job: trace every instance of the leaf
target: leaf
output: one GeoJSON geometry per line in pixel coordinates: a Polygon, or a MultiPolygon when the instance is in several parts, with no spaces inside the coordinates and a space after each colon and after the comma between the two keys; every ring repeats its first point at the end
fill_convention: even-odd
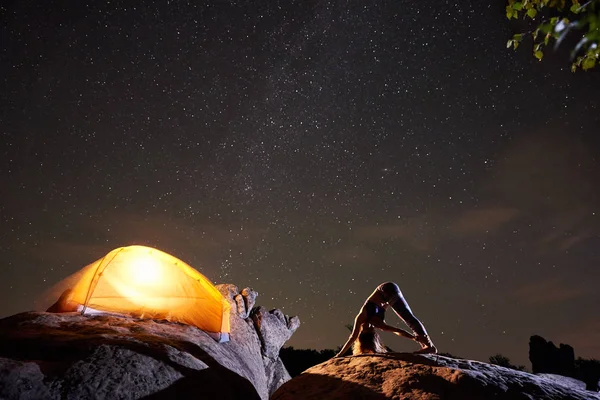
{"type": "Polygon", "coordinates": [[[552,31],[554,26],[552,23],[543,23],[538,26],[538,28],[542,34],[546,34],[552,31]]]}
{"type": "Polygon", "coordinates": [[[587,57],[583,60],[582,64],[582,68],[583,70],[587,70],[593,68],[595,68],[594,67],[596,63],[596,59],[592,57],[587,57]]]}
{"type": "Polygon", "coordinates": [[[523,7],[522,2],[515,2],[513,5],[513,9],[518,11],[522,10],[523,7]]]}
{"type": "Polygon", "coordinates": [[[535,58],[536,58],[540,61],[542,60],[543,56],[543,52],[540,50],[538,50],[534,52],[534,54],[535,58]]]}
{"type": "Polygon", "coordinates": [[[519,41],[513,41],[513,46],[515,51],[517,49],[520,43],[519,41]]]}
{"type": "Polygon", "coordinates": [[[513,8],[510,6],[506,6],[506,13],[507,19],[511,19],[512,15],[513,17],[514,12],[513,8]]]}
{"type": "Polygon", "coordinates": [[[535,8],[531,8],[527,10],[526,14],[532,19],[534,19],[537,13],[537,10],[535,8]]]}
{"type": "Polygon", "coordinates": [[[514,35],[513,36],[513,40],[518,41],[522,41],[523,35],[524,34],[516,34],[514,35]]]}
{"type": "Polygon", "coordinates": [[[513,45],[513,40],[508,40],[506,47],[509,48],[513,45]]]}
{"type": "Polygon", "coordinates": [[[573,13],[578,14],[581,8],[579,4],[575,3],[570,7],[570,11],[573,13]]]}

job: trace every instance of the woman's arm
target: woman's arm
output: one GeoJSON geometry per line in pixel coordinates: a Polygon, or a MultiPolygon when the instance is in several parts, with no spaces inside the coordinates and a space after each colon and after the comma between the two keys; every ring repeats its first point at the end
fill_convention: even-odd
{"type": "Polygon", "coordinates": [[[384,331],[392,332],[397,335],[405,337],[410,339],[415,340],[415,336],[407,331],[399,328],[388,325],[384,322],[382,321],[378,321],[374,318],[371,322],[375,327],[380,329],[384,331]]]}
{"type": "Polygon", "coordinates": [[[362,308],[361,312],[356,316],[353,327],[352,332],[349,338],[342,348],[334,357],[339,357],[343,356],[346,352],[352,345],[359,335],[360,329],[361,324],[365,321],[365,316],[362,308]]]}

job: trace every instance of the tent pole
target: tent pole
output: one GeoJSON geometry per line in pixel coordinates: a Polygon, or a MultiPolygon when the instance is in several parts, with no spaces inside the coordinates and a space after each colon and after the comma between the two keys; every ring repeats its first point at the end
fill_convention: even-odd
{"type": "Polygon", "coordinates": [[[99,275],[101,275],[106,268],[119,253],[125,249],[122,246],[109,261],[105,265],[101,272],[98,270],[103,266],[106,256],[103,257],[96,270],[93,276],[89,286],[85,301],[82,308],[81,315],[85,315],[84,314],[87,308],[87,306],[99,279],[99,275]]]}

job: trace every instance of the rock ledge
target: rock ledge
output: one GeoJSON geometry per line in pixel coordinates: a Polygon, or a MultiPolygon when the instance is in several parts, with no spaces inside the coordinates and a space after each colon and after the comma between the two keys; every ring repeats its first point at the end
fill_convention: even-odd
{"type": "Polygon", "coordinates": [[[217,285],[231,305],[231,341],[226,343],[218,343],[206,333],[195,327],[164,321],[145,320],[107,315],[83,316],[78,313],[57,314],[41,312],[20,313],[0,320],[0,399],[167,399],[176,398],[265,399],[290,378],[278,355],[279,348],[300,325],[297,317],[289,318],[278,310],[269,312],[260,307],[253,308],[257,293],[247,288],[239,292],[235,285],[217,285]],[[255,319],[261,321],[261,326],[255,326],[255,319]]]}
{"type": "Polygon", "coordinates": [[[332,359],[311,368],[281,386],[272,397],[272,400],[313,399],[396,399],[445,400],[451,399],[472,400],[486,400],[490,399],[509,400],[587,400],[600,399],[599,395],[590,391],[580,390],[544,377],[485,363],[436,355],[419,355],[403,353],[389,353],[387,354],[356,356],[332,359]]]}

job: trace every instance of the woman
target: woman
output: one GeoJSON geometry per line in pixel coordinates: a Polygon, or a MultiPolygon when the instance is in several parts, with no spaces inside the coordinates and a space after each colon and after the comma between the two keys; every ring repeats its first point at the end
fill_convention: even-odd
{"type": "MultiPolygon", "coordinates": [[[[376,335],[375,328],[391,332],[399,336],[407,337],[416,341],[421,345],[421,350],[415,352],[420,354],[429,353],[437,353],[437,349],[433,344],[426,331],[423,325],[413,314],[402,294],[397,284],[389,281],[378,286],[373,293],[369,296],[356,317],[351,335],[336,357],[342,356],[353,344],[358,339],[361,332],[365,333],[365,337],[360,340],[361,344],[355,347],[360,349],[362,347],[375,349],[384,347],[379,342],[378,334],[376,335]],[[414,335],[402,329],[390,326],[384,322],[385,316],[385,311],[390,305],[396,313],[412,330],[414,335]],[[372,345],[365,345],[371,336],[372,345]]],[[[356,348],[353,354],[357,354],[356,348]]]]}

